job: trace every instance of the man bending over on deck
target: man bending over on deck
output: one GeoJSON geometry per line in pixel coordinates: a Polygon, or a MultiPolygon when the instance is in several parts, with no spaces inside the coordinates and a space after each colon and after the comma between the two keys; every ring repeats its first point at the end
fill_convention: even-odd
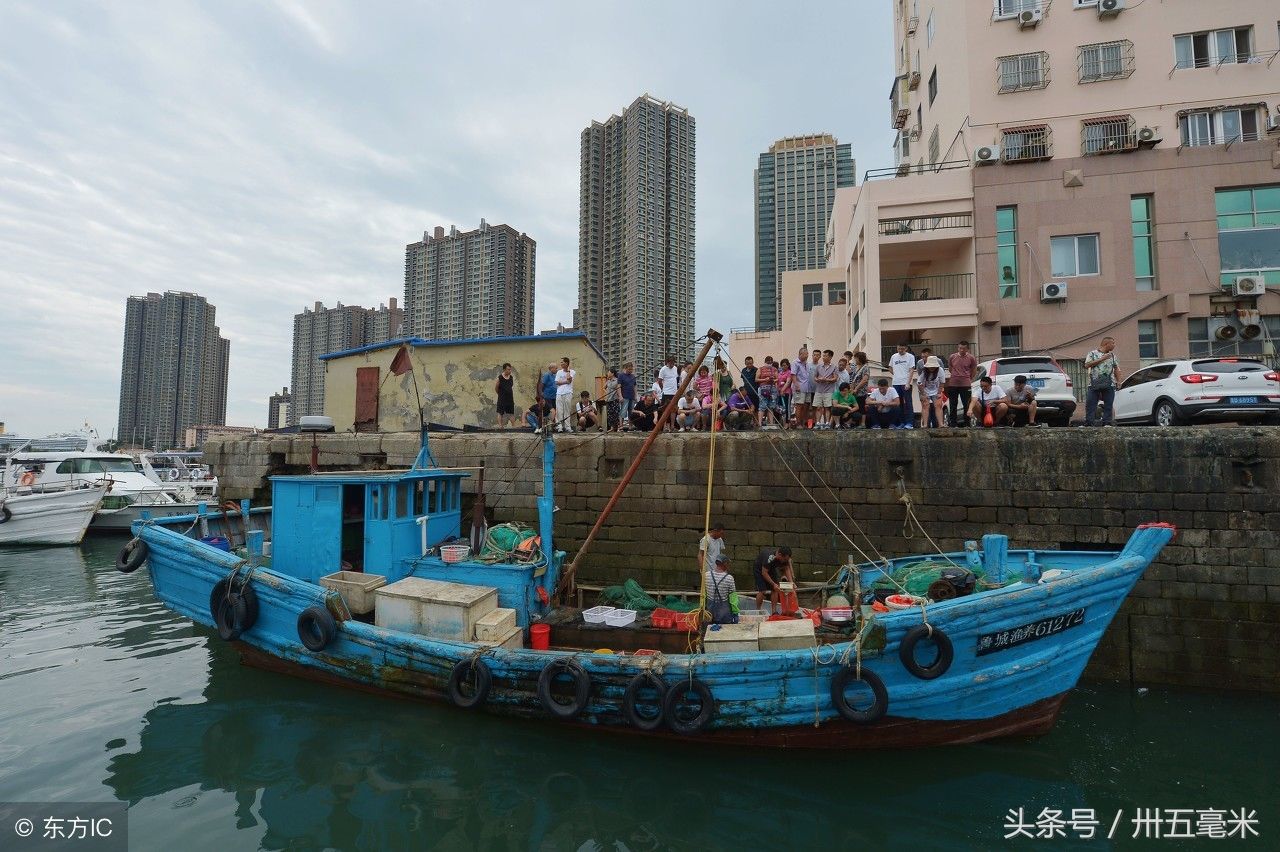
{"type": "Polygon", "coordinates": [[[781,590],[778,583],[785,581],[795,583],[790,548],[786,546],[779,546],[775,548],[765,548],[760,551],[753,565],[753,572],[756,588],[755,595],[757,610],[763,611],[764,594],[769,593],[775,612],[781,612],[781,590]]]}

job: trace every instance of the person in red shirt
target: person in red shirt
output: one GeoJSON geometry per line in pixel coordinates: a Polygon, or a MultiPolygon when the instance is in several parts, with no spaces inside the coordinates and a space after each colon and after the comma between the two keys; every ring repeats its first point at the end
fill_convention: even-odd
{"type": "Polygon", "coordinates": [[[950,418],[952,425],[962,425],[960,418],[966,415],[970,406],[973,377],[977,367],[977,359],[970,353],[967,341],[960,341],[957,351],[949,356],[948,361],[949,375],[946,382],[946,393],[949,399],[950,418]]]}

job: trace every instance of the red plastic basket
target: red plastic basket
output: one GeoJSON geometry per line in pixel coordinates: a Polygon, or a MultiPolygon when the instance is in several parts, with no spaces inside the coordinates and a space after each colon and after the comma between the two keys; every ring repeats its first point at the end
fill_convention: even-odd
{"type": "Polygon", "coordinates": [[[676,625],[675,620],[678,613],[668,609],[660,608],[654,610],[651,616],[651,623],[653,627],[663,629],[674,629],[676,625]]]}
{"type": "Polygon", "coordinates": [[[694,632],[699,630],[700,626],[700,613],[697,611],[685,613],[675,613],[675,628],[689,632],[694,632]]]}

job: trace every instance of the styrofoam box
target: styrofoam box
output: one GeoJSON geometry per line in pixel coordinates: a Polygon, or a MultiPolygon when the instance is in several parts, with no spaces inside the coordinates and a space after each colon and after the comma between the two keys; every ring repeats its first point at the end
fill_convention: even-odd
{"type": "Polygon", "coordinates": [[[352,571],[340,571],[335,573],[321,577],[318,583],[323,587],[336,591],[342,596],[350,612],[355,615],[366,614],[375,611],[375,590],[386,584],[386,576],[352,571]]]}
{"type": "Polygon", "coordinates": [[[524,648],[523,639],[523,631],[518,627],[514,627],[508,632],[492,641],[479,640],[476,644],[487,647],[498,647],[515,650],[524,648]]]}
{"type": "Polygon", "coordinates": [[[605,606],[597,606],[583,611],[582,615],[585,622],[591,624],[604,624],[606,616],[615,611],[615,607],[605,606]]]}
{"type": "Polygon", "coordinates": [[[744,611],[739,613],[739,624],[758,624],[763,623],[768,619],[768,614],[764,612],[754,611],[744,611]]]}
{"type": "Polygon", "coordinates": [[[754,651],[759,649],[760,624],[756,623],[740,623],[708,626],[703,641],[705,653],[720,653],[754,651]]]}
{"type": "Polygon", "coordinates": [[[380,627],[465,642],[473,641],[476,622],[482,617],[497,608],[497,590],[492,587],[469,585],[409,577],[376,589],[375,624],[380,627]]]}
{"type": "Polygon", "coordinates": [[[515,609],[502,608],[500,607],[486,614],[476,621],[475,640],[482,642],[502,641],[509,636],[511,631],[517,627],[517,618],[515,609]]]}
{"type": "Polygon", "coordinates": [[[816,646],[815,626],[809,618],[774,621],[767,621],[759,625],[759,647],[760,651],[787,650],[812,647],[816,646]]]}

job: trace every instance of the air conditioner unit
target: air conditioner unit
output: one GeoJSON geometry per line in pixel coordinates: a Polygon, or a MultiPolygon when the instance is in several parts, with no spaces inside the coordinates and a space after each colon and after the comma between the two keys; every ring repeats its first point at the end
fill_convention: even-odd
{"type": "Polygon", "coordinates": [[[975,152],[974,159],[975,164],[980,165],[985,165],[997,162],[1001,159],[1001,148],[997,145],[980,146],[975,152]]]}
{"type": "MultiPolygon", "coordinates": [[[[1267,124],[1267,129],[1269,133],[1280,133],[1280,114],[1271,116],[1267,124]]],[[[1280,111],[1280,105],[1278,105],[1278,111],[1280,111]]]]}
{"type": "Polygon", "coordinates": [[[1253,340],[1262,335],[1263,331],[1261,316],[1259,309],[1238,309],[1236,313],[1240,326],[1240,337],[1245,340],[1253,340]]]}
{"type": "Polygon", "coordinates": [[[1038,9],[1030,9],[1022,11],[1018,14],[1018,22],[1021,29],[1035,28],[1041,21],[1043,17],[1043,10],[1038,9]]]}
{"type": "Polygon", "coordinates": [[[1232,295],[1237,296],[1259,296],[1265,294],[1265,283],[1263,277],[1256,275],[1238,275],[1232,283],[1231,288],[1232,295]]]}
{"type": "Polygon", "coordinates": [[[1230,341],[1235,340],[1238,335],[1238,330],[1228,317],[1214,317],[1209,319],[1208,323],[1208,327],[1210,334],[1215,340],[1222,341],[1230,341]]]}
{"type": "Polygon", "coordinates": [[[1149,127],[1141,127],[1136,134],[1138,145],[1141,147],[1151,147],[1163,141],[1155,128],[1149,127]]]}
{"type": "Polygon", "coordinates": [[[1041,288],[1040,301],[1045,302],[1064,301],[1067,299],[1068,289],[1068,283],[1061,281],[1042,283],[1041,288]]]}
{"type": "Polygon", "coordinates": [[[1125,0],[1099,0],[1097,7],[1097,12],[1099,17],[1112,17],[1117,15],[1126,8],[1125,0]]]}

